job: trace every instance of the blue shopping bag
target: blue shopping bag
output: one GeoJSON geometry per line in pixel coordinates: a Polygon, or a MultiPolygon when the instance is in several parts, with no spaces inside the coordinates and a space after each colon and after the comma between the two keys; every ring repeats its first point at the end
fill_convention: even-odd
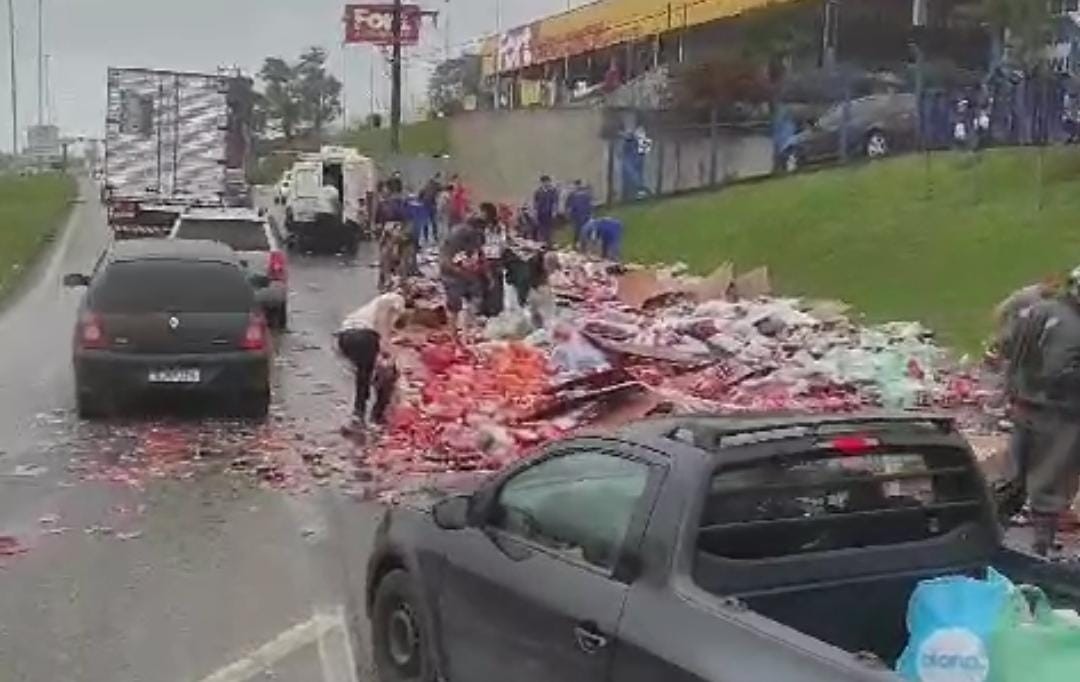
{"type": "Polygon", "coordinates": [[[1008,578],[989,568],[985,580],[959,576],[951,576],[919,582],[910,599],[907,617],[909,641],[897,664],[897,672],[910,682],[985,682],[989,675],[990,660],[988,649],[992,634],[1006,608],[1014,586],[1008,578]]]}

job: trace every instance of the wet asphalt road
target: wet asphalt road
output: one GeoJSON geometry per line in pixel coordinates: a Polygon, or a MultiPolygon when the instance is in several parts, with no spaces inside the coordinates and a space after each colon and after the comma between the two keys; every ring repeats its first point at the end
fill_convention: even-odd
{"type": "Polygon", "coordinates": [[[190,415],[182,419],[158,414],[94,424],[81,423],[75,415],[70,359],[70,336],[80,292],[62,289],[60,279],[65,272],[88,272],[108,241],[104,213],[90,184],[83,184],[84,200],[74,206],[69,224],[17,297],[0,313],[0,680],[7,682],[73,680],[90,682],[287,680],[353,680],[349,658],[366,670],[367,653],[348,646],[342,613],[350,595],[361,594],[367,553],[380,511],[374,503],[361,501],[346,464],[355,454],[336,431],[345,418],[350,378],[330,349],[330,337],[342,315],[371,297],[375,274],[367,251],[351,262],[339,257],[293,257],[290,261],[290,331],[278,339],[273,416],[267,425],[238,424],[190,415]]]}

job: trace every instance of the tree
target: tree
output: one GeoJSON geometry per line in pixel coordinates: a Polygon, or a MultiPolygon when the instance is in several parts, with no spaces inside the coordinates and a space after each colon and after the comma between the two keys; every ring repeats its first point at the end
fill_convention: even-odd
{"type": "Polygon", "coordinates": [[[259,79],[263,85],[263,91],[257,95],[255,117],[258,129],[265,133],[269,129],[277,129],[288,141],[300,134],[309,132],[321,136],[327,124],[333,122],[341,113],[341,82],[326,71],[325,64],[328,55],[322,48],[312,47],[302,53],[296,63],[292,64],[279,57],[267,57],[259,73],[259,79]]]}
{"type": "Polygon", "coordinates": [[[452,114],[462,110],[464,97],[480,95],[482,74],[482,61],[480,55],[466,54],[459,57],[444,61],[437,65],[429,81],[428,93],[430,109],[433,113],[452,114]]]}
{"type": "Polygon", "coordinates": [[[982,11],[987,22],[998,37],[1006,51],[1007,59],[1022,68],[1029,71],[1035,68],[1041,59],[1042,54],[1052,35],[1053,20],[1049,0],[983,0],[982,11]]]}
{"type": "Polygon", "coordinates": [[[327,51],[318,47],[311,47],[301,55],[295,69],[296,87],[300,97],[301,119],[310,126],[311,132],[320,137],[326,124],[336,119],[342,112],[341,96],[342,86],[341,82],[326,71],[327,51]]]}

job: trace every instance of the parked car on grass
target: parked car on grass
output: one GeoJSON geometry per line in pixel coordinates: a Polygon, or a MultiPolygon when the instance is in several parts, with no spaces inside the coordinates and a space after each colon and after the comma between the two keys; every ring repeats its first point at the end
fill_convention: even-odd
{"type": "MultiPolygon", "coordinates": [[[[1040,583],[1060,607],[1080,606],[1080,570],[1006,548],[974,453],[949,420],[923,414],[779,417],[678,417],[643,422],[610,436],[574,438],[548,446],[539,455],[459,496],[414,496],[389,510],[378,530],[368,574],[366,596],[375,661],[382,682],[448,680],[582,681],[838,682],[899,680],[890,670],[907,642],[906,617],[911,593],[921,580],[948,575],[977,575],[991,565],[1018,582],[1040,583]]],[[[939,679],[976,679],[943,672],[939,679]]]]}
{"type": "Polygon", "coordinates": [[[792,137],[785,146],[780,155],[781,171],[794,172],[806,166],[840,159],[845,118],[847,122],[847,154],[849,158],[865,157],[872,160],[915,147],[918,139],[918,112],[916,95],[907,93],[872,95],[853,100],[847,105],[841,103],[834,106],[812,124],[792,137]]]}
{"type": "Polygon", "coordinates": [[[265,312],[271,328],[285,329],[288,319],[288,293],[287,258],[282,240],[268,217],[255,210],[242,208],[220,209],[196,208],[186,212],[178,218],[170,234],[170,239],[185,240],[210,240],[222,243],[235,251],[241,265],[256,284],[256,297],[265,312]]]}
{"type": "Polygon", "coordinates": [[[88,287],[79,308],[73,343],[73,360],[78,411],[84,419],[106,416],[147,395],[157,395],[225,398],[229,413],[256,418],[266,417],[270,398],[271,342],[265,318],[256,301],[255,292],[232,250],[216,242],[154,239],[117,242],[100,260],[92,275],[72,274],[64,278],[65,285],[88,287]]]}

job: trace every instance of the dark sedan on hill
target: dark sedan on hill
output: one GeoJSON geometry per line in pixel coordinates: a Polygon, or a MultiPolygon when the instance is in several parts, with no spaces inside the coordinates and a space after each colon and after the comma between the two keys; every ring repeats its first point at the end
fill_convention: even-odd
{"type": "Polygon", "coordinates": [[[200,400],[209,397],[222,397],[228,400],[231,413],[258,418],[266,416],[270,398],[270,335],[253,288],[232,250],[216,242],[153,239],[118,242],[105,253],[91,275],[73,274],[65,276],[65,285],[88,288],[79,308],[73,342],[73,360],[78,411],[83,418],[102,417],[149,394],[182,396],[200,400]]]}
{"type": "Polygon", "coordinates": [[[792,137],[785,146],[780,155],[780,167],[783,172],[794,172],[808,165],[819,164],[839,159],[845,121],[847,121],[846,141],[848,158],[864,157],[873,160],[899,151],[913,149],[917,143],[918,120],[917,99],[915,95],[906,93],[871,95],[851,101],[846,114],[844,103],[835,105],[809,126],[792,137]]]}

